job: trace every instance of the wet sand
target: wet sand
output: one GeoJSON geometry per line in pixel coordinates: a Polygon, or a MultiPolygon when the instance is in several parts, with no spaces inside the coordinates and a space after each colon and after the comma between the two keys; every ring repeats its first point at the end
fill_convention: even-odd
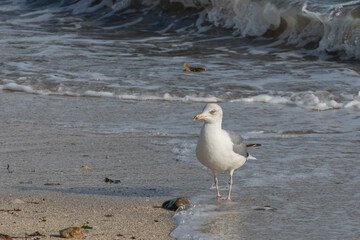
{"type": "Polygon", "coordinates": [[[171,144],[167,141],[174,137],[141,135],[141,132],[106,133],[97,130],[104,126],[120,126],[130,119],[139,120],[141,116],[151,122],[152,114],[166,114],[170,104],[123,101],[108,99],[43,96],[20,93],[1,92],[0,97],[4,110],[0,117],[1,128],[0,135],[1,143],[0,156],[1,162],[0,225],[1,233],[21,238],[37,231],[45,234],[47,238],[59,238],[59,230],[67,227],[87,225],[94,228],[85,232],[87,239],[130,239],[170,239],[169,234],[174,227],[172,219],[174,213],[160,208],[163,201],[180,196],[190,196],[201,191],[203,187],[211,184],[211,175],[192,164],[175,160],[171,144]],[[117,185],[104,182],[105,177],[121,181],[117,185]],[[14,199],[19,199],[25,203],[14,203],[14,199]],[[85,164],[91,170],[83,170],[85,164]]]}

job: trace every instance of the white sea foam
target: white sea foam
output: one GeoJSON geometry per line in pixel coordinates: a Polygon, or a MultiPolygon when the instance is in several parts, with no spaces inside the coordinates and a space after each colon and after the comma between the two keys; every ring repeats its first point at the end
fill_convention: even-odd
{"type": "Polygon", "coordinates": [[[341,58],[360,58],[360,51],[358,38],[359,26],[360,20],[356,8],[359,3],[351,4],[345,4],[339,3],[334,5],[317,3],[316,1],[306,2],[301,6],[302,3],[294,1],[273,1],[261,0],[257,1],[249,0],[228,0],[224,1],[208,0],[174,0],[171,2],[180,2],[185,6],[203,8],[196,25],[203,32],[202,25],[207,20],[216,26],[231,29],[242,36],[249,36],[262,38],[264,35],[274,37],[279,44],[284,43],[301,47],[315,43],[312,53],[325,58],[329,57],[327,53],[335,53],[341,58]]]}
{"type": "Polygon", "coordinates": [[[35,93],[31,86],[20,85],[15,83],[8,83],[4,85],[0,85],[0,89],[2,90],[17,91],[29,93],[35,93]]]}
{"type": "MultiPolygon", "coordinates": [[[[211,30],[214,26],[232,29],[235,35],[258,37],[260,39],[271,36],[278,45],[285,43],[300,48],[311,45],[315,48],[310,52],[322,56],[329,57],[328,53],[334,53],[341,58],[360,58],[359,37],[360,20],[357,9],[359,3],[350,4],[346,3],[325,4],[314,1],[305,2],[284,0],[273,1],[263,0],[228,0],[224,1],[210,0],[171,0],[170,3],[154,1],[143,0],[138,2],[138,9],[134,8],[132,1],[128,0],[111,1],[109,0],[95,1],[79,0],[65,6],[59,6],[50,10],[40,10],[22,14],[22,19],[12,19],[12,21],[41,22],[52,18],[54,13],[58,11],[70,11],[74,16],[86,13],[100,13],[93,16],[98,20],[106,19],[110,17],[125,15],[132,11],[136,13],[143,12],[130,20],[103,27],[108,29],[127,28],[146,20],[150,9],[163,8],[170,11],[179,7],[173,3],[180,3],[186,7],[190,7],[198,9],[196,13],[197,18],[187,26],[177,24],[178,19],[174,16],[159,32],[166,32],[170,30],[183,31],[188,27],[196,27],[198,32],[202,33],[211,30]]],[[[195,14],[189,11],[189,17],[195,14]]],[[[185,9],[183,14],[187,14],[187,8],[185,9]]]]}
{"type": "Polygon", "coordinates": [[[261,94],[261,95],[250,97],[234,100],[232,100],[232,102],[236,102],[238,101],[252,103],[263,103],[280,104],[285,104],[290,103],[292,102],[288,99],[284,97],[276,96],[272,96],[264,94],[261,94]]]}
{"type": "Polygon", "coordinates": [[[354,100],[352,100],[347,103],[346,103],[344,107],[347,108],[357,109],[360,110],[360,93],[359,91],[358,96],[355,97],[354,100]]]}
{"type": "Polygon", "coordinates": [[[190,199],[191,204],[192,202],[192,207],[189,209],[181,211],[181,210],[177,211],[173,218],[177,226],[171,233],[170,236],[177,239],[182,240],[210,240],[214,239],[214,236],[198,231],[197,227],[200,227],[202,223],[206,221],[207,218],[216,216],[216,212],[214,210],[216,209],[216,205],[212,204],[201,204],[200,202],[204,196],[198,196],[190,199]]]}
{"type": "Polygon", "coordinates": [[[308,91],[310,92],[288,93],[283,93],[280,97],[276,94],[272,95],[266,94],[262,94],[255,96],[243,98],[238,99],[230,100],[230,102],[238,102],[255,103],[278,104],[295,105],[310,110],[317,110],[319,111],[335,109],[348,108],[359,109],[360,97],[356,96],[348,96],[349,99],[343,99],[342,103],[333,99],[332,100],[333,96],[323,96],[319,93],[308,91]]]}
{"type": "Polygon", "coordinates": [[[87,90],[89,91],[85,91],[83,95],[83,96],[96,97],[114,97],[114,94],[110,92],[99,91],[95,91],[87,90]]]}
{"type": "Polygon", "coordinates": [[[185,97],[176,96],[166,93],[162,95],[136,94],[116,94],[112,92],[102,91],[87,90],[83,92],[76,92],[67,90],[63,91],[63,86],[58,87],[57,91],[44,90],[40,89],[35,89],[31,86],[18,84],[13,82],[0,85],[0,90],[14,91],[42,95],[70,96],[75,97],[97,97],[114,98],[122,100],[147,101],[158,101],[181,102],[221,102],[221,99],[213,96],[204,97],[196,96],[183,96],[185,97]]]}
{"type": "Polygon", "coordinates": [[[105,91],[86,90],[83,92],[72,91],[71,89],[66,89],[62,86],[59,86],[55,92],[48,89],[37,89],[28,85],[18,84],[14,82],[9,82],[0,86],[0,90],[14,91],[42,95],[72,96],[73,97],[94,97],[115,98],[121,100],[148,101],[158,101],[181,102],[195,103],[208,102],[240,102],[258,104],[272,104],[293,105],[310,110],[316,110],[320,111],[345,108],[359,110],[360,108],[360,95],[354,96],[348,93],[346,96],[342,96],[343,100],[341,102],[334,100],[332,95],[328,96],[322,96],[322,93],[314,92],[285,93],[279,94],[275,93],[269,94],[264,94],[248,97],[229,100],[214,96],[198,96],[194,95],[178,96],[168,93],[153,95],[145,93],[117,94],[113,92],[105,91]]]}
{"type": "Polygon", "coordinates": [[[346,108],[350,108],[359,109],[360,111],[360,100],[353,100],[355,101],[351,101],[347,103],[344,107],[346,108]]]}

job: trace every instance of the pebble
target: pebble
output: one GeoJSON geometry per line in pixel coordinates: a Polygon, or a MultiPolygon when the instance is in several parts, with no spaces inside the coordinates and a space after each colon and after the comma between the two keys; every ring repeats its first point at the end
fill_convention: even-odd
{"type": "Polygon", "coordinates": [[[0,234],[0,240],[11,240],[14,239],[9,236],[4,234],[0,234]]]}
{"type": "Polygon", "coordinates": [[[120,180],[114,180],[107,177],[105,177],[105,181],[106,183],[110,183],[117,184],[121,182],[120,180]]]}
{"type": "Polygon", "coordinates": [[[270,211],[274,211],[278,209],[272,207],[268,205],[263,206],[265,207],[257,207],[253,209],[255,210],[259,210],[270,211]]]}
{"type": "Polygon", "coordinates": [[[81,228],[77,227],[71,227],[61,230],[60,231],[60,236],[63,238],[69,238],[82,239],[84,236],[83,230],[81,228]]]}
{"type": "Polygon", "coordinates": [[[81,167],[83,168],[82,169],[86,171],[92,169],[86,165],[85,165],[81,167]]]}
{"type": "Polygon", "coordinates": [[[165,201],[162,205],[162,208],[164,208],[168,210],[176,211],[178,208],[183,207],[189,206],[191,205],[189,201],[186,197],[181,197],[177,198],[165,201]]]}

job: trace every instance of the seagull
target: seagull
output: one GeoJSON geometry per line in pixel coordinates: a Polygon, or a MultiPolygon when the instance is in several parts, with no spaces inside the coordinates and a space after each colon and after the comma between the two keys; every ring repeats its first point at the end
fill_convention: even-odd
{"type": "MultiPolygon", "coordinates": [[[[230,176],[227,200],[231,202],[231,190],[233,182],[232,178],[234,170],[240,168],[250,156],[247,151],[247,146],[242,137],[237,133],[230,131],[226,131],[222,129],[222,123],[223,113],[222,108],[217,104],[211,103],[206,105],[202,112],[194,117],[194,121],[204,120],[204,124],[201,130],[196,149],[196,156],[199,161],[213,172],[217,195],[218,200],[222,198],[219,192],[218,183],[217,172],[228,171],[230,176]]],[[[258,146],[261,144],[250,144],[249,146],[258,146]]]]}

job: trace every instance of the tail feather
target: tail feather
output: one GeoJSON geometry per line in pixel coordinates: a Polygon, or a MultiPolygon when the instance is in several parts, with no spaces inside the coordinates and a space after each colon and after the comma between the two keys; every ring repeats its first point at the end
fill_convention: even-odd
{"type": "Polygon", "coordinates": [[[258,147],[262,145],[260,144],[247,144],[246,147],[249,148],[254,147],[258,147]]]}
{"type": "MultiPolygon", "coordinates": [[[[262,145],[260,144],[247,144],[246,147],[249,148],[254,147],[258,147],[262,145]]],[[[258,160],[256,158],[249,154],[248,153],[247,159],[252,160],[258,160]]]]}

